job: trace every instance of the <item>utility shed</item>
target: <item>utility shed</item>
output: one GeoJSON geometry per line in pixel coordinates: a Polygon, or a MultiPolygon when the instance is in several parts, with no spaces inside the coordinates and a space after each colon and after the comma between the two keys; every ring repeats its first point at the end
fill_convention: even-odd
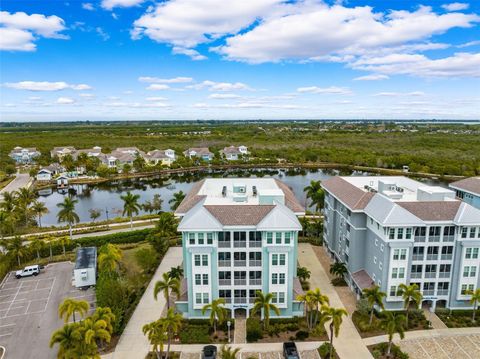
{"type": "Polygon", "coordinates": [[[97,253],[97,247],[80,247],[77,251],[75,264],[74,271],[74,284],[76,288],[92,286],[96,284],[96,275],[97,253]]]}

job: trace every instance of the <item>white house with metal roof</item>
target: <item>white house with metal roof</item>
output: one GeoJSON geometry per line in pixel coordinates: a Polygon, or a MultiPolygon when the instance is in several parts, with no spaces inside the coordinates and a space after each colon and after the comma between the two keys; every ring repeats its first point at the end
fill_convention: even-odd
{"type": "Polygon", "coordinates": [[[298,231],[302,228],[296,216],[304,214],[304,209],[298,202],[290,189],[283,182],[270,178],[223,178],[219,179],[207,179],[196,184],[174,213],[181,219],[178,229],[182,234],[184,278],[180,297],[176,304],[177,309],[186,317],[192,318],[207,317],[208,313],[202,314],[202,308],[214,299],[223,298],[233,316],[240,311],[248,315],[253,305],[257,292],[273,293],[273,303],[279,307],[282,317],[289,317],[303,314],[303,304],[295,299],[302,291],[301,286],[296,276],[298,231]]]}
{"type": "Polygon", "coordinates": [[[480,284],[479,270],[480,266],[480,210],[456,198],[454,191],[442,187],[432,186],[404,177],[371,176],[343,177],[336,176],[322,182],[325,193],[325,207],[324,240],[328,251],[335,260],[346,264],[348,271],[347,280],[351,288],[358,294],[366,287],[377,285],[387,294],[385,305],[387,309],[395,310],[403,308],[403,301],[398,291],[399,284],[417,284],[423,295],[424,302],[433,310],[437,305],[455,309],[470,308],[468,291],[478,288],[480,284]]]}
{"type": "Polygon", "coordinates": [[[452,183],[448,186],[455,191],[458,198],[463,200],[464,202],[468,203],[477,208],[480,209],[480,177],[470,177],[452,183]]]}

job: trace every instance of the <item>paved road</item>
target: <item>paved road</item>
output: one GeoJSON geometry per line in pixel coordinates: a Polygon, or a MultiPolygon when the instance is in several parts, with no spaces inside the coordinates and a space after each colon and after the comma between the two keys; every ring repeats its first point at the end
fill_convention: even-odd
{"type": "Polygon", "coordinates": [[[31,183],[32,178],[28,174],[22,173],[18,173],[15,179],[8,184],[7,186],[0,190],[0,199],[3,198],[2,193],[7,192],[17,191],[20,188],[29,186],[31,183]]]}
{"type": "MultiPolygon", "coordinates": [[[[298,250],[298,257],[300,265],[308,268],[311,272],[310,283],[312,288],[320,288],[321,292],[329,297],[331,306],[338,308],[344,308],[343,304],[331,283],[328,276],[316,255],[311,245],[304,243],[300,243],[298,250]]],[[[372,356],[366,347],[354,325],[350,317],[344,317],[340,332],[338,338],[334,338],[334,346],[341,359],[371,359],[372,356]]],[[[328,322],[325,326],[328,331],[328,322]]]]}

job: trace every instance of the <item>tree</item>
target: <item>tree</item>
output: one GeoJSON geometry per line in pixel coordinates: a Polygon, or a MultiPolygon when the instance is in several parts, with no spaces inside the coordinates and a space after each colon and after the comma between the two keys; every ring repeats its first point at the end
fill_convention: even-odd
{"type": "Polygon", "coordinates": [[[95,345],[97,340],[104,341],[108,343],[111,339],[111,335],[107,329],[107,324],[105,320],[94,318],[96,317],[88,317],[81,322],[82,326],[81,328],[83,333],[84,340],[87,345],[95,345]]]}
{"type": "Polygon", "coordinates": [[[304,188],[304,192],[306,193],[306,198],[310,200],[312,205],[314,205],[317,212],[324,207],[324,199],[325,195],[324,191],[321,186],[321,181],[317,181],[311,180],[310,185],[304,188]]]}
{"type": "Polygon", "coordinates": [[[160,212],[162,208],[162,205],[163,201],[161,198],[160,194],[155,194],[152,201],[146,201],[142,206],[145,211],[149,213],[158,212],[160,212]]]}
{"type": "Polygon", "coordinates": [[[314,289],[316,290],[310,290],[306,293],[307,299],[308,302],[311,303],[311,308],[315,310],[315,315],[311,316],[312,323],[311,324],[311,328],[314,328],[317,324],[321,307],[329,304],[329,300],[328,296],[322,294],[319,288],[314,289]]]}
{"type": "Polygon", "coordinates": [[[344,275],[348,273],[348,270],[344,262],[336,262],[330,265],[330,271],[329,269],[330,274],[334,275],[339,278],[344,278],[344,275]]]}
{"type": "Polygon", "coordinates": [[[169,202],[171,210],[175,211],[178,207],[185,197],[187,195],[182,191],[180,191],[173,194],[173,198],[170,199],[169,202]]]}
{"type": "Polygon", "coordinates": [[[55,241],[58,242],[62,247],[63,251],[63,255],[66,256],[66,246],[70,245],[71,241],[71,239],[70,238],[65,236],[66,237],[61,237],[57,240],[55,241]]]}
{"type": "Polygon", "coordinates": [[[6,242],[4,246],[7,250],[9,255],[16,257],[18,262],[18,266],[22,265],[21,264],[21,259],[27,256],[29,251],[28,252],[28,248],[23,245],[23,240],[18,236],[17,236],[12,239],[7,241],[6,242]]]}
{"type": "Polygon", "coordinates": [[[65,323],[67,323],[72,315],[74,323],[76,322],[76,312],[83,316],[87,314],[89,309],[89,305],[87,301],[83,300],[76,300],[72,298],[65,298],[59,306],[58,311],[59,317],[64,320],[65,323]]]}
{"type": "Polygon", "coordinates": [[[122,253],[118,246],[110,243],[107,243],[100,248],[98,258],[98,265],[100,271],[110,272],[114,272],[117,268],[120,261],[122,257],[122,253]]]}
{"type": "Polygon", "coordinates": [[[401,314],[397,314],[387,311],[383,311],[381,319],[381,326],[386,332],[388,336],[388,343],[387,356],[390,356],[391,349],[394,336],[397,332],[402,340],[405,336],[404,334],[405,316],[401,314]]]}
{"type": "Polygon", "coordinates": [[[129,190],[125,195],[119,197],[124,201],[124,204],[123,211],[122,215],[126,215],[130,217],[130,227],[132,230],[133,226],[133,216],[134,214],[138,214],[141,208],[140,204],[138,202],[140,195],[136,194],[132,194],[129,190]]]}
{"type": "Polygon", "coordinates": [[[240,350],[240,348],[236,348],[234,349],[224,344],[221,348],[220,354],[220,358],[223,359],[236,359],[236,357],[238,353],[240,350]]]}
{"type": "Polygon", "coordinates": [[[177,225],[178,225],[177,221],[172,213],[168,212],[163,212],[160,216],[156,226],[155,231],[162,237],[166,238],[170,238],[176,235],[177,231],[177,225]]]}
{"type": "Polygon", "coordinates": [[[302,236],[305,237],[307,233],[307,231],[309,224],[309,219],[307,217],[303,216],[304,217],[300,217],[299,220],[302,226],[302,236]]]}
{"type": "Polygon", "coordinates": [[[91,208],[93,209],[89,209],[90,217],[91,220],[92,218],[92,222],[93,222],[101,216],[102,211],[99,209],[91,208]]]}
{"type": "Polygon", "coordinates": [[[43,202],[38,201],[34,201],[32,208],[33,212],[37,215],[38,219],[39,227],[42,227],[41,221],[41,217],[45,214],[49,213],[49,211],[48,209],[43,202]]]}
{"type": "Polygon", "coordinates": [[[406,310],[406,325],[408,329],[408,322],[410,307],[413,302],[417,308],[421,302],[423,297],[421,293],[417,284],[407,285],[403,283],[399,285],[399,290],[398,294],[401,295],[404,301],[404,307],[406,310]]]}
{"type": "Polygon", "coordinates": [[[329,327],[330,331],[330,359],[333,359],[333,336],[338,337],[341,325],[343,320],[343,316],[349,316],[346,310],[342,308],[336,308],[325,306],[322,308],[323,316],[323,321],[327,322],[330,321],[329,327]]]}
{"type": "Polygon", "coordinates": [[[475,289],[477,290],[468,290],[466,293],[466,294],[471,296],[470,301],[470,302],[473,306],[472,318],[472,322],[475,322],[475,318],[476,312],[478,308],[478,304],[480,301],[480,288],[475,289]]]}
{"type": "Polygon", "coordinates": [[[314,315],[313,310],[312,310],[314,306],[312,302],[312,298],[305,293],[297,296],[296,300],[304,303],[305,311],[305,315],[309,331],[312,330],[313,317],[314,315]]]}
{"type": "Polygon", "coordinates": [[[115,316],[112,312],[111,308],[107,307],[97,307],[92,317],[95,321],[97,320],[101,320],[105,321],[106,325],[106,328],[111,335],[113,332],[113,325],[115,322],[115,316]]]}
{"type": "Polygon", "coordinates": [[[3,195],[3,200],[0,204],[0,207],[8,213],[12,213],[14,211],[16,203],[16,197],[15,192],[4,192],[3,195]]]}
{"type": "Polygon", "coordinates": [[[264,328],[267,329],[269,325],[270,313],[272,311],[278,316],[280,315],[280,311],[278,307],[272,303],[273,297],[272,293],[263,294],[261,291],[257,291],[257,295],[255,299],[254,305],[251,310],[251,316],[259,312],[263,313],[263,318],[264,328]]]}
{"type": "Polygon", "coordinates": [[[123,165],[122,172],[123,174],[127,175],[131,172],[132,168],[133,167],[129,164],[127,163],[123,165]]]}
{"type": "Polygon", "coordinates": [[[78,200],[69,197],[65,197],[63,202],[56,205],[60,208],[60,210],[57,215],[58,223],[64,222],[68,223],[69,229],[70,239],[72,239],[72,226],[80,221],[78,214],[75,211],[75,206],[78,202],[78,200]]]}
{"type": "Polygon", "coordinates": [[[25,226],[27,226],[29,217],[30,206],[34,201],[36,199],[36,195],[34,191],[30,188],[22,187],[16,193],[16,198],[19,209],[23,212],[23,214],[25,221],[25,226]]]}
{"type": "Polygon", "coordinates": [[[374,287],[368,288],[363,289],[363,294],[367,300],[371,309],[369,324],[370,325],[372,324],[374,311],[374,307],[375,305],[379,306],[383,311],[384,309],[383,299],[386,297],[386,293],[382,292],[379,287],[380,286],[375,285],[374,287]]]}
{"type": "Polygon", "coordinates": [[[202,308],[202,315],[204,315],[206,311],[210,311],[210,324],[214,327],[214,332],[216,335],[217,325],[217,321],[221,325],[224,321],[227,314],[227,310],[224,306],[226,301],[222,298],[219,298],[214,300],[210,303],[206,305],[202,308]]]}
{"type": "Polygon", "coordinates": [[[167,305],[167,309],[171,308],[170,307],[170,294],[175,293],[179,297],[180,287],[180,281],[176,278],[171,278],[168,273],[163,273],[162,277],[163,279],[156,282],[154,288],[154,297],[156,301],[157,299],[158,293],[163,292],[167,305]]]}
{"type": "Polygon", "coordinates": [[[164,326],[162,320],[158,320],[144,325],[142,329],[143,332],[147,337],[149,341],[152,346],[153,350],[156,355],[157,359],[161,359],[163,357],[164,343],[168,338],[165,332],[164,326]]]}
{"type": "Polygon", "coordinates": [[[155,269],[156,265],[158,262],[158,254],[153,249],[147,248],[141,248],[135,252],[135,258],[138,264],[142,269],[145,273],[151,272],[151,271],[155,269]]]}
{"type": "Polygon", "coordinates": [[[180,266],[175,266],[177,267],[172,267],[168,273],[170,278],[175,278],[179,280],[180,280],[183,275],[183,268],[180,266]]]}
{"type": "Polygon", "coordinates": [[[37,256],[37,260],[40,259],[40,252],[45,246],[45,241],[42,239],[37,237],[30,241],[29,247],[31,250],[36,252],[37,256]]]}
{"type": "Polygon", "coordinates": [[[160,319],[162,322],[164,329],[167,333],[167,350],[166,359],[168,359],[170,350],[171,340],[174,335],[177,334],[181,327],[182,319],[182,315],[174,312],[174,311],[171,307],[167,312],[166,316],[160,319]]]}
{"type": "Polygon", "coordinates": [[[59,344],[59,350],[56,358],[68,359],[72,359],[75,357],[74,351],[76,347],[81,336],[78,330],[80,325],[73,323],[71,324],[67,324],[62,327],[54,332],[51,337],[49,345],[51,349],[55,344],[59,344]]]}
{"type": "Polygon", "coordinates": [[[303,282],[307,281],[310,277],[311,276],[311,272],[307,269],[309,268],[299,266],[298,268],[297,266],[297,277],[303,282]]]}

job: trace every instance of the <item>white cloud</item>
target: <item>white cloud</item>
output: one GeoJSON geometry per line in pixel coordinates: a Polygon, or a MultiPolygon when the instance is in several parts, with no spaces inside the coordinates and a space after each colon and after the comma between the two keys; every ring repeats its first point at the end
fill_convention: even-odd
{"type": "Polygon", "coordinates": [[[79,96],[88,100],[92,99],[96,96],[94,94],[88,93],[80,93],[79,96]]]}
{"type": "Polygon", "coordinates": [[[75,102],[75,100],[71,98],[65,97],[59,97],[56,101],[57,104],[74,104],[75,102]]]}
{"type": "Polygon", "coordinates": [[[208,58],[207,57],[201,54],[196,50],[182,47],[174,46],[172,50],[173,55],[174,54],[179,54],[189,56],[192,60],[197,61],[205,60],[208,58]]]}
{"type": "Polygon", "coordinates": [[[237,99],[242,97],[240,95],[225,93],[215,93],[208,96],[209,99],[216,99],[220,100],[231,99],[237,99]]]}
{"type": "Polygon", "coordinates": [[[82,3],[82,9],[90,11],[95,11],[95,9],[92,3],[82,3]]]}
{"type": "Polygon", "coordinates": [[[246,90],[254,90],[245,84],[240,82],[233,83],[225,82],[217,82],[206,80],[202,82],[197,84],[191,85],[186,86],[187,89],[197,89],[195,90],[207,89],[210,91],[225,91],[246,90]]]}
{"type": "Polygon", "coordinates": [[[109,10],[111,10],[116,7],[125,8],[129,7],[136,6],[144,2],[146,0],[102,0],[101,4],[102,8],[109,10]]]}
{"type": "Polygon", "coordinates": [[[469,8],[469,4],[468,3],[464,3],[454,2],[455,3],[445,4],[441,6],[441,7],[447,11],[456,11],[465,10],[469,8]]]}
{"type": "Polygon", "coordinates": [[[476,41],[472,41],[457,45],[457,48],[462,48],[474,46],[480,45],[480,40],[474,40],[476,41]]]}
{"type": "Polygon", "coordinates": [[[368,75],[357,77],[352,80],[356,81],[373,81],[389,79],[389,76],[381,74],[371,74],[369,75],[368,75]]]}
{"type": "Polygon", "coordinates": [[[322,94],[332,94],[347,95],[352,93],[350,89],[343,87],[338,87],[334,86],[323,88],[322,88],[315,86],[311,86],[307,87],[303,87],[297,88],[297,92],[301,93],[322,94]]]}
{"type": "Polygon", "coordinates": [[[165,101],[168,99],[164,97],[148,97],[144,100],[151,102],[158,102],[165,101]]]}
{"type": "Polygon", "coordinates": [[[110,35],[103,30],[104,29],[100,27],[96,27],[95,30],[97,34],[101,37],[103,41],[106,41],[110,39],[110,35]]]}
{"type": "Polygon", "coordinates": [[[93,89],[89,85],[83,84],[69,84],[65,82],[51,82],[45,81],[41,82],[29,81],[20,81],[22,82],[10,83],[4,83],[3,86],[10,88],[19,90],[38,91],[56,91],[68,89],[78,90],[79,91],[93,89]]]}
{"type": "Polygon", "coordinates": [[[103,104],[103,106],[111,107],[130,108],[167,108],[171,107],[170,105],[163,103],[150,103],[130,102],[132,103],[126,102],[108,102],[103,104]]]}
{"type": "Polygon", "coordinates": [[[145,89],[150,90],[167,90],[171,87],[165,84],[151,84],[145,89]]]}
{"type": "Polygon", "coordinates": [[[189,77],[185,77],[165,78],[151,77],[147,76],[143,76],[138,78],[138,81],[142,82],[151,83],[170,83],[168,84],[175,83],[188,83],[193,81],[193,78],[189,77]]]}
{"type": "Polygon", "coordinates": [[[206,109],[215,109],[213,108],[222,109],[281,109],[288,110],[299,109],[303,107],[298,105],[292,104],[268,104],[260,102],[248,101],[250,102],[242,102],[231,104],[218,104],[196,103],[191,106],[195,108],[206,109]]]}
{"type": "Polygon", "coordinates": [[[61,39],[69,38],[59,32],[66,30],[64,20],[55,15],[49,16],[38,14],[29,15],[23,12],[10,13],[6,11],[0,11],[0,50],[19,51],[34,51],[36,48],[35,42],[39,37],[61,39]]]}
{"type": "Polygon", "coordinates": [[[404,93],[398,92],[382,92],[374,94],[373,96],[393,97],[406,96],[414,96],[412,97],[424,96],[425,94],[424,92],[418,91],[414,91],[412,92],[408,92],[404,93]]]}

